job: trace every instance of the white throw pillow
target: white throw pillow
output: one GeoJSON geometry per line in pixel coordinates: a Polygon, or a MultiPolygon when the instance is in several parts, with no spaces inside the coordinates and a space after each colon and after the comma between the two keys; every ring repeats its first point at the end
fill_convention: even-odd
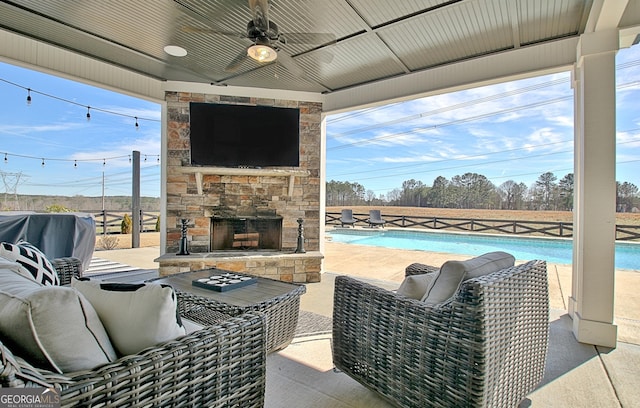
{"type": "Polygon", "coordinates": [[[116,360],[116,355],[103,326],[91,304],[76,290],[68,287],[54,286],[45,286],[24,275],[3,261],[0,265],[0,309],[2,313],[0,320],[0,338],[15,353],[37,367],[53,370],[61,374],[83,370],[88,370],[116,360]]]}
{"type": "Polygon", "coordinates": [[[91,302],[102,322],[116,350],[122,355],[128,355],[135,354],[148,347],[180,337],[186,333],[178,314],[177,298],[173,290],[170,286],[152,283],[142,284],[134,284],[112,283],[83,279],[75,279],[71,281],[71,286],[79,291],[91,302]]]}
{"type": "Polygon", "coordinates": [[[60,284],[58,275],[54,267],[42,252],[38,248],[26,241],[20,241],[15,244],[3,241],[0,245],[0,256],[8,260],[17,262],[23,266],[31,275],[34,280],[45,285],[58,285],[60,284]]]}
{"type": "Polygon", "coordinates": [[[429,273],[414,275],[406,276],[397,291],[397,293],[416,300],[421,300],[425,294],[429,286],[435,277],[437,272],[433,272],[429,273]]]}
{"type": "Polygon", "coordinates": [[[506,252],[497,251],[489,253],[464,261],[447,261],[442,266],[423,297],[422,301],[431,304],[436,304],[444,302],[454,295],[463,281],[514,266],[515,258],[506,252]]]}

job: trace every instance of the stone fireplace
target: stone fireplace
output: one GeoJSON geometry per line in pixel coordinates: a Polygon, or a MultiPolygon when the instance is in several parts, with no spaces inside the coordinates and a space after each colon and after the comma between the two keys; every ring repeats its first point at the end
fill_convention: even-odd
{"type": "Polygon", "coordinates": [[[321,103],[298,101],[226,96],[184,92],[166,92],[167,112],[167,198],[166,241],[165,254],[158,258],[161,275],[215,267],[293,282],[319,282],[322,256],[320,252],[320,195],[321,103]],[[300,108],[300,165],[296,167],[239,168],[190,166],[189,102],[220,103],[300,108]],[[190,255],[178,255],[182,219],[187,219],[187,233],[190,255]],[[304,252],[297,251],[299,227],[298,219],[302,219],[304,228],[304,252]]]}

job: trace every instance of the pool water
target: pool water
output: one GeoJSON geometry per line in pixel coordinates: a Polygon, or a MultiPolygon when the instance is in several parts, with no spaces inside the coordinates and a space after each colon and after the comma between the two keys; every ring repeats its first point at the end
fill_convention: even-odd
{"type": "MultiPolygon", "coordinates": [[[[328,232],[334,242],[339,242],[399,249],[419,250],[459,254],[475,256],[494,251],[504,251],[512,254],[517,260],[543,259],[551,263],[572,264],[572,240],[568,239],[533,238],[488,235],[458,234],[426,231],[370,230],[335,230],[328,232]]],[[[615,260],[616,268],[633,269],[640,270],[640,243],[616,243],[615,260]]]]}

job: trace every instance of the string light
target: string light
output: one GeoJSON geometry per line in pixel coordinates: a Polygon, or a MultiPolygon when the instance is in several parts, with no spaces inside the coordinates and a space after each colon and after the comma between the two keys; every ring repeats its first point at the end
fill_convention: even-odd
{"type": "Polygon", "coordinates": [[[26,100],[28,106],[30,106],[32,101],[31,93],[35,93],[54,99],[78,106],[87,107],[87,120],[91,119],[90,118],[90,109],[97,110],[106,113],[123,117],[131,118],[135,119],[135,124],[136,130],[139,129],[139,121],[161,122],[161,119],[146,118],[138,116],[130,115],[115,111],[93,107],[88,106],[77,102],[60,97],[35,90],[4,79],[0,77],[0,82],[6,83],[22,89],[27,90],[28,94],[26,100]]]}
{"type": "MultiPolygon", "coordinates": [[[[35,90],[12,82],[4,79],[0,77],[0,81],[23,89],[27,91],[26,103],[29,107],[32,102],[31,92],[35,93],[54,99],[69,103],[78,106],[82,106],[87,108],[86,118],[89,122],[91,118],[91,109],[110,114],[124,117],[133,118],[136,131],[138,131],[140,127],[140,121],[143,120],[157,122],[162,121],[158,119],[146,118],[124,114],[119,112],[111,111],[94,107],[93,108],[89,105],[84,105],[77,102],[35,90]]],[[[11,154],[12,156],[41,160],[41,167],[45,167],[45,160],[56,161],[71,161],[72,159],[44,158],[15,154],[11,154]]],[[[103,167],[106,166],[106,160],[109,160],[128,157],[130,164],[132,160],[131,155],[121,156],[98,159],[82,159],[79,161],[93,161],[102,160],[103,167]]],[[[10,153],[4,152],[4,163],[8,165],[8,157],[10,153]]],[[[78,168],[78,160],[74,158],[74,168],[78,168]]],[[[160,163],[160,155],[154,155],[158,157],[156,162],[160,163]]],[[[155,156],[153,155],[145,155],[145,162],[147,162],[147,156],[155,156]]]]}
{"type": "MultiPolygon", "coordinates": [[[[63,158],[41,157],[17,154],[6,152],[0,152],[0,155],[4,154],[4,161],[6,165],[9,161],[8,157],[11,156],[22,158],[30,159],[39,160],[41,165],[45,166],[47,161],[74,162],[74,167],[78,168],[78,162],[102,162],[102,166],[106,166],[107,162],[108,161],[121,159],[128,158],[129,163],[132,163],[132,159],[131,155],[122,155],[120,156],[88,158],[84,159],[67,159],[63,158]]],[[[160,161],[160,155],[152,154],[145,154],[143,153],[140,155],[145,157],[145,162],[147,162],[149,158],[156,157],[159,164],[160,161]]]]}

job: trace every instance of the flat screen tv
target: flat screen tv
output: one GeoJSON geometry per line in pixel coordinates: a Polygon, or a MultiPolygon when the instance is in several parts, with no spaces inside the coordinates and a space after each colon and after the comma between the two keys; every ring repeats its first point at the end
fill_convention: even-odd
{"type": "Polygon", "coordinates": [[[262,106],[250,106],[191,102],[190,107],[190,128],[191,164],[202,166],[245,167],[256,168],[268,166],[299,166],[299,109],[262,106]]]}

